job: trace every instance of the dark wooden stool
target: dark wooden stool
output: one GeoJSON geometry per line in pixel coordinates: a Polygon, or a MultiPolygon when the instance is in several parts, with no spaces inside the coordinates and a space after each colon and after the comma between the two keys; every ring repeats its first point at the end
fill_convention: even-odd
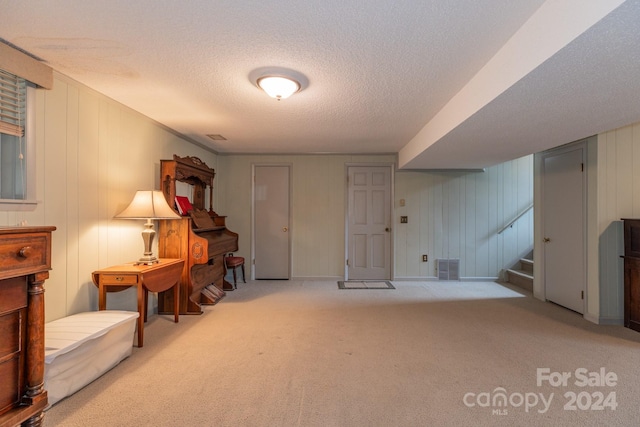
{"type": "Polygon", "coordinates": [[[244,265],[245,261],[244,257],[234,256],[233,253],[229,253],[225,258],[225,264],[227,269],[233,269],[234,289],[237,289],[237,285],[236,270],[237,267],[241,267],[242,272],[243,282],[246,283],[245,272],[244,265]]]}

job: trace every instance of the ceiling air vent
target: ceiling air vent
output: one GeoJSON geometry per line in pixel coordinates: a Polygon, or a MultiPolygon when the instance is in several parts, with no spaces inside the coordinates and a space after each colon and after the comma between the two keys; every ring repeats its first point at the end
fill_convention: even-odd
{"type": "Polygon", "coordinates": [[[206,136],[215,141],[222,141],[227,140],[225,137],[219,134],[207,134],[206,136]]]}

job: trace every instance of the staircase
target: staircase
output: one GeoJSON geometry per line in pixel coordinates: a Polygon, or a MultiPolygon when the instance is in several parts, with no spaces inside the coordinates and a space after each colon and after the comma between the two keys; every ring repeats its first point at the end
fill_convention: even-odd
{"type": "Polygon", "coordinates": [[[528,258],[521,258],[519,262],[512,268],[506,270],[506,275],[505,280],[510,283],[531,292],[533,291],[533,260],[528,258]]]}

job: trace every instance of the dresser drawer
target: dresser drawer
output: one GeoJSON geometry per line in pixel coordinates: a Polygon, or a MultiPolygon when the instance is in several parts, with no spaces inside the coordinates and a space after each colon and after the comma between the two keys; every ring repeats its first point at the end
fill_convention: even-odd
{"type": "Polygon", "coordinates": [[[0,378],[4,379],[0,383],[0,415],[10,410],[19,403],[22,385],[20,374],[23,372],[21,359],[16,354],[16,357],[0,362],[0,378]]]}
{"type": "Polygon", "coordinates": [[[15,310],[26,307],[28,302],[27,291],[27,280],[23,277],[1,280],[0,281],[0,315],[15,310]]]}
{"type": "MultiPolygon", "coordinates": [[[[24,315],[26,308],[18,310],[0,315],[0,355],[0,401],[0,414],[7,411],[18,402],[22,393],[22,381],[20,375],[24,370],[24,355],[22,343],[24,341],[25,321],[24,315]]],[[[4,296],[0,294],[0,302],[4,296]]]]}
{"type": "Polygon", "coordinates": [[[0,272],[0,279],[15,276],[24,272],[45,271],[50,269],[50,246],[48,234],[44,233],[32,233],[30,234],[16,234],[4,236],[0,241],[0,264],[3,268],[0,272]]]}
{"type": "Polygon", "coordinates": [[[0,334],[3,338],[0,341],[0,362],[9,356],[17,354],[21,349],[21,344],[22,340],[20,335],[23,330],[23,326],[22,324],[24,320],[22,310],[17,311],[6,314],[0,316],[0,334]]]}

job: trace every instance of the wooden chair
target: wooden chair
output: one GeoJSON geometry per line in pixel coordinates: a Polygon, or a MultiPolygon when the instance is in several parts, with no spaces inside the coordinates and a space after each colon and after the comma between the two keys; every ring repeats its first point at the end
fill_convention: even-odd
{"type": "Polygon", "coordinates": [[[237,289],[237,285],[236,270],[237,267],[241,267],[242,273],[243,282],[246,283],[245,272],[244,265],[245,261],[244,257],[234,256],[234,253],[228,253],[225,257],[225,265],[227,269],[233,269],[234,289],[237,289]]]}

